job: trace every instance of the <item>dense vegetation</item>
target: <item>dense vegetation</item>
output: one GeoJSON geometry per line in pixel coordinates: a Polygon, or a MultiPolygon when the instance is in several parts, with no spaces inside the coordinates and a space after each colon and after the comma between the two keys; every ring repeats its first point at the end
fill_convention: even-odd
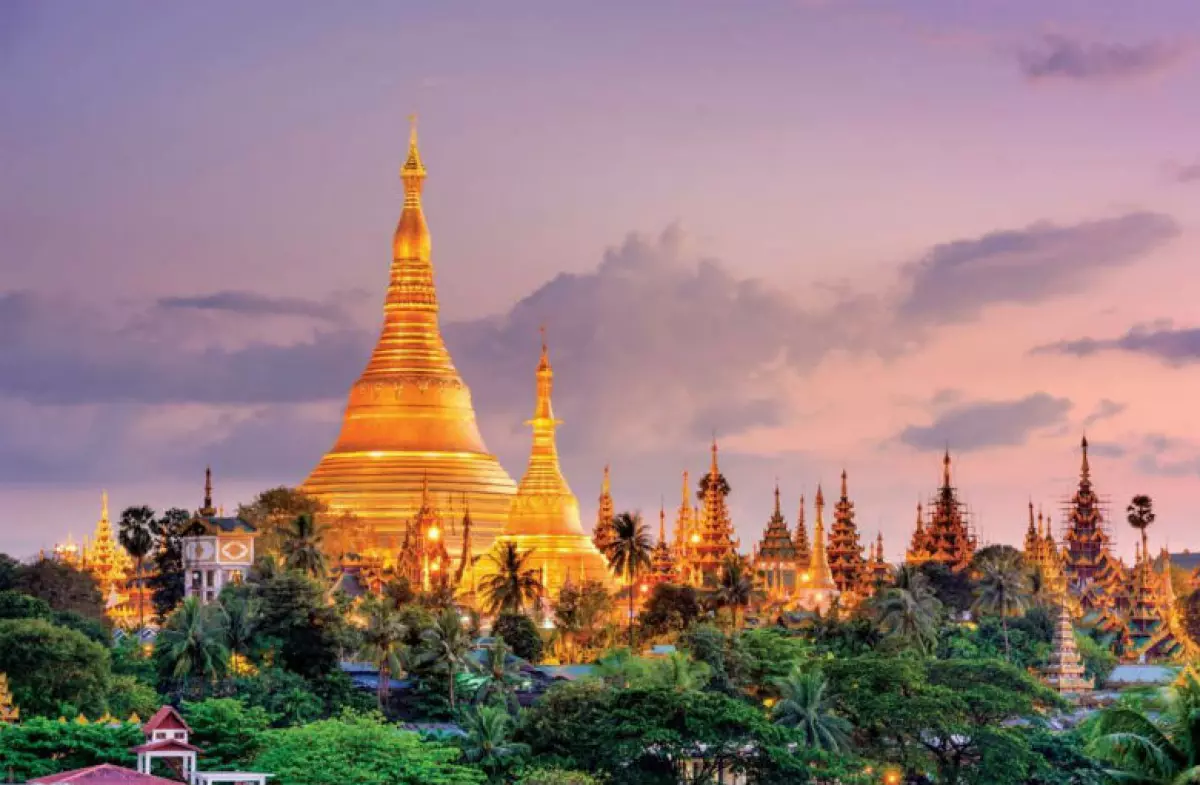
{"type": "MultiPolygon", "coordinates": [[[[905,568],[857,609],[798,619],[745,618],[748,602],[738,571],[712,593],[666,584],[654,588],[631,625],[624,623],[625,595],[612,596],[599,582],[567,586],[542,609],[539,582],[519,553],[499,554],[500,570],[481,599],[497,612],[488,637],[479,638],[479,620],[455,607],[446,592],[424,594],[394,579],[378,597],[350,598],[330,591],[320,526],[305,509],[272,530],[279,557],[264,558],[243,584],[228,587],[211,606],[175,599],[150,650],[105,628],[99,595],[88,575],[53,561],[24,565],[0,556],[0,672],[6,673],[23,722],[0,728],[0,770],[16,781],[106,761],[127,765],[140,734],[130,715],[148,716],[163,702],[175,703],[190,722],[206,768],[270,770],[280,785],[513,782],[546,785],[707,782],[718,772],[743,774],[750,783],[892,783],[1078,785],[1108,782],[1200,782],[1200,682],[1189,672],[1163,693],[1130,696],[1073,727],[1060,721],[1069,706],[1031,675],[1049,656],[1054,625],[1044,600],[1028,587],[1018,553],[983,553],[969,574],[905,568]],[[552,682],[529,662],[593,662],[588,676],[552,682]],[[367,663],[368,679],[357,686],[338,663],[367,663]],[[675,647],[655,657],[634,654],[658,643],[675,647]]],[[[635,575],[646,563],[636,525],[618,527],[621,572],[635,575]]],[[[1107,649],[1081,633],[1078,640],[1090,671],[1101,678],[1115,664],[1107,649]]],[[[133,510],[128,519],[154,522],[158,543],[183,525],[160,525],[151,511],[133,510]]],[[[158,574],[157,585],[172,593],[173,581],[158,574]]]]}

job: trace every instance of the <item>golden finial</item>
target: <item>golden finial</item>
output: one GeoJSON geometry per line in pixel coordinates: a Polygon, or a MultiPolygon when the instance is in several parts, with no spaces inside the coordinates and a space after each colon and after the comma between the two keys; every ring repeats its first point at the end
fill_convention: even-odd
{"type": "Polygon", "coordinates": [[[780,496],[780,491],[778,481],[776,477],[774,492],[774,517],[777,518],[781,517],[780,496]]]}
{"type": "Polygon", "coordinates": [[[410,134],[408,155],[401,171],[401,176],[407,184],[409,177],[422,178],[426,173],[419,154],[417,124],[417,114],[412,114],[408,117],[410,125],[410,134]]]}
{"type": "Polygon", "coordinates": [[[665,531],[665,500],[660,497],[660,519],[659,542],[661,544],[667,543],[665,531]]]}
{"type": "Polygon", "coordinates": [[[951,458],[947,447],[944,454],[943,465],[943,487],[950,487],[951,481],[951,458]]]}
{"type": "Polygon", "coordinates": [[[847,473],[844,468],[841,473],[841,497],[845,498],[848,496],[847,483],[847,473]]]}
{"type": "Polygon", "coordinates": [[[109,514],[108,495],[106,490],[102,490],[102,503],[101,520],[109,520],[109,514]]]}

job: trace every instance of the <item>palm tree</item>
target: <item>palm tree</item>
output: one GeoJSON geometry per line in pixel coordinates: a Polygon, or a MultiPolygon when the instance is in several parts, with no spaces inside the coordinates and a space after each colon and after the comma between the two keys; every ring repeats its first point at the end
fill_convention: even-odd
{"type": "Polygon", "coordinates": [[[635,648],[634,603],[636,577],[650,567],[653,545],[649,531],[638,516],[625,512],[615,515],[612,521],[612,539],[605,547],[605,555],[608,559],[610,571],[625,579],[629,600],[629,614],[628,623],[630,648],[635,648]]]}
{"type": "Polygon", "coordinates": [[[139,590],[138,599],[139,631],[144,629],[144,602],[142,596],[145,584],[144,569],[145,559],[155,547],[155,539],[151,528],[154,521],[154,511],[147,506],[128,508],[123,511],[119,523],[118,541],[134,561],[134,584],[139,590]]]}
{"type": "Polygon", "coordinates": [[[499,782],[507,763],[512,759],[526,756],[532,751],[528,745],[510,740],[516,725],[509,713],[502,708],[490,706],[477,706],[466,714],[465,730],[467,734],[462,741],[463,760],[477,765],[486,772],[490,782],[499,782]]]}
{"type": "Polygon", "coordinates": [[[1130,526],[1140,531],[1142,543],[1142,557],[1149,561],[1149,553],[1147,549],[1147,528],[1155,522],[1156,516],[1154,512],[1152,499],[1148,495],[1140,494],[1134,496],[1127,508],[1127,520],[1130,526]]]}
{"type": "Polygon", "coordinates": [[[738,628],[738,609],[749,605],[755,591],[751,570],[744,559],[735,554],[726,558],[715,595],[716,603],[722,607],[730,607],[732,614],[732,625],[735,632],[738,628]]]}
{"type": "Polygon", "coordinates": [[[503,638],[497,637],[490,646],[484,649],[483,656],[478,668],[479,683],[476,687],[473,702],[477,705],[487,704],[495,697],[500,697],[511,711],[515,712],[517,708],[515,693],[516,687],[522,682],[522,675],[516,658],[511,658],[511,652],[503,638]]]}
{"type": "Polygon", "coordinates": [[[323,529],[309,512],[297,516],[283,533],[283,540],[281,548],[286,568],[301,571],[315,578],[324,576],[326,571],[326,559],[322,549],[323,529]]]}
{"type": "Polygon", "coordinates": [[[451,713],[456,707],[455,681],[458,673],[464,665],[465,657],[471,646],[471,640],[464,629],[458,613],[454,608],[446,608],[439,615],[432,626],[423,631],[422,638],[429,646],[428,661],[445,667],[449,677],[449,701],[451,713]]]}
{"type": "Polygon", "coordinates": [[[977,597],[973,607],[978,612],[998,615],[1001,619],[1006,659],[1011,660],[1011,650],[1008,633],[1007,618],[1022,615],[1029,605],[1030,594],[1028,575],[1019,555],[1015,553],[1003,553],[993,558],[984,560],[980,566],[981,572],[976,591],[977,597]]]}
{"type": "Polygon", "coordinates": [[[1117,704],[1101,711],[1095,722],[1089,752],[1109,766],[1107,773],[1114,782],[1127,782],[1139,785],[1182,785],[1200,782],[1200,684],[1194,671],[1188,668],[1173,686],[1166,689],[1163,705],[1151,707],[1145,711],[1127,705],[1117,704]]]}
{"type": "Polygon", "coordinates": [[[220,628],[224,637],[224,643],[231,653],[231,657],[246,658],[258,625],[262,602],[244,591],[224,590],[219,598],[217,606],[220,610],[220,628]]]}
{"type": "Polygon", "coordinates": [[[504,541],[486,556],[493,566],[479,586],[489,614],[495,615],[501,612],[521,613],[526,604],[535,604],[545,590],[537,569],[526,566],[533,550],[521,552],[513,541],[504,541]]]}
{"type": "Polygon", "coordinates": [[[649,678],[649,666],[647,660],[636,656],[628,648],[622,647],[608,651],[596,660],[592,675],[607,685],[621,689],[629,689],[636,684],[640,686],[649,678]]]}
{"type": "Polygon", "coordinates": [[[928,653],[936,643],[937,621],[942,606],[931,590],[926,575],[906,564],[897,570],[895,585],[876,595],[874,602],[876,619],[882,633],[887,637],[897,639],[916,646],[921,652],[928,653]]]}
{"type": "Polygon", "coordinates": [[[772,721],[776,724],[798,729],[806,747],[835,753],[848,748],[851,725],[846,719],[831,713],[827,692],[827,683],[819,670],[804,670],[795,666],[788,676],[773,682],[780,692],[780,697],[771,710],[772,721]]]}
{"type": "Polygon", "coordinates": [[[185,690],[191,685],[193,677],[214,682],[224,674],[229,655],[229,651],[219,638],[218,624],[214,618],[214,607],[202,605],[196,597],[187,597],[168,619],[155,641],[155,655],[160,663],[160,669],[172,679],[181,681],[185,690]]]}
{"type": "Polygon", "coordinates": [[[363,654],[378,666],[377,700],[382,711],[387,705],[390,693],[391,674],[401,671],[400,656],[407,631],[397,608],[388,600],[374,595],[369,595],[363,600],[362,611],[368,623],[363,633],[363,654]]]}
{"type": "Polygon", "coordinates": [[[703,689],[711,679],[711,669],[706,663],[696,661],[683,652],[675,651],[663,659],[654,661],[650,667],[650,677],[657,685],[680,692],[686,692],[703,689]]]}

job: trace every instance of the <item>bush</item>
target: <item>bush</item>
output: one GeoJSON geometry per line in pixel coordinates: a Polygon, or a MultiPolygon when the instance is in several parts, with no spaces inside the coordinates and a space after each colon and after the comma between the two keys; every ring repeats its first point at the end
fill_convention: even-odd
{"type": "Polygon", "coordinates": [[[117,719],[127,719],[135,713],[143,720],[148,719],[162,704],[162,699],[153,688],[130,675],[114,675],[109,680],[106,700],[108,712],[117,719]]]}
{"type": "Polygon", "coordinates": [[[107,763],[131,767],[135,760],[130,748],[144,741],[140,726],[132,724],[107,725],[64,722],[42,717],[34,717],[13,725],[0,725],[0,768],[7,781],[22,782],[60,772],[107,763]]]}
{"type": "Polygon", "coordinates": [[[39,619],[0,620],[0,671],[8,674],[14,701],[26,716],[58,715],[63,704],[69,704],[76,710],[96,717],[105,710],[107,686],[110,674],[110,661],[107,649],[76,631],[57,626],[39,619]]]}
{"type": "Polygon", "coordinates": [[[533,664],[540,662],[543,654],[543,642],[540,634],[532,619],[523,614],[505,612],[500,614],[492,628],[492,636],[502,637],[515,655],[533,664]]]}
{"type": "Polygon", "coordinates": [[[544,768],[540,767],[524,772],[517,781],[517,785],[601,785],[601,780],[590,774],[581,771],[557,768],[544,768]]]}

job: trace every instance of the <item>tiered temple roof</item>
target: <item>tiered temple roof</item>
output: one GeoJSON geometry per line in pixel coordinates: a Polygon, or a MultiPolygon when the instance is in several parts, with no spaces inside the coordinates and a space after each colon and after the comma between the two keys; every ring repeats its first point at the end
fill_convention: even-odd
{"type": "Polygon", "coordinates": [[[126,583],[133,564],[128,554],[116,539],[110,522],[107,492],[102,492],[100,517],[90,540],[85,540],[80,559],[80,566],[95,578],[97,585],[109,608],[113,609],[126,600],[126,583]]]}
{"type": "Polygon", "coordinates": [[[1047,685],[1061,693],[1081,693],[1092,689],[1094,683],[1092,679],[1084,677],[1085,670],[1080,657],[1075,639],[1071,616],[1066,603],[1062,601],[1053,638],[1053,647],[1050,659],[1043,669],[1043,678],[1047,685]]]}
{"type": "Polygon", "coordinates": [[[600,553],[606,553],[608,547],[614,538],[613,518],[615,514],[615,509],[611,489],[610,467],[606,464],[604,468],[601,493],[598,500],[597,519],[593,531],[593,541],[600,553]]]}
{"type": "Polygon", "coordinates": [[[781,510],[779,486],[777,482],[774,491],[774,510],[765,528],[762,540],[756,547],[754,558],[755,571],[771,597],[780,597],[790,592],[796,583],[797,565],[797,550],[781,510]]]}
{"type": "Polygon", "coordinates": [[[854,517],[854,506],[848,497],[847,474],[844,469],[841,474],[841,495],[835,506],[835,517],[831,529],[828,547],[828,556],[832,573],[840,591],[844,594],[848,592],[863,593],[868,584],[867,566],[854,517]]]}
{"type": "Polygon", "coordinates": [[[397,567],[398,572],[409,580],[410,585],[429,591],[435,586],[448,584],[452,576],[451,560],[445,543],[446,533],[441,512],[437,509],[427,480],[423,483],[421,503],[413,519],[407,522],[397,567]]]}
{"type": "Polygon", "coordinates": [[[679,567],[675,552],[667,538],[665,519],[665,506],[660,505],[659,528],[658,541],[653,550],[651,557],[651,570],[646,582],[652,585],[663,583],[678,583],[680,579],[679,572],[679,567]]]}
{"type": "Polygon", "coordinates": [[[970,565],[976,546],[976,539],[969,526],[965,505],[958,499],[957,492],[951,482],[951,459],[948,451],[944,454],[942,483],[931,503],[927,522],[920,519],[921,508],[918,506],[918,523],[907,556],[908,564],[920,564],[931,561],[942,563],[957,572],[964,570],[970,565]]]}
{"type": "Polygon", "coordinates": [[[794,595],[796,608],[805,610],[825,612],[839,596],[839,591],[826,554],[826,534],[823,517],[824,499],[821,488],[818,484],[815,500],[815,517],[812,552],[807,569],[800,576],[800,580],[794,595]]]}
{"type": "Polygon", "coordinates": [[[1062,557],[1058,550],[1051,531],[1041,511],[1038,511],[1035,524],[1033,501],[1028,504],[1029,520],[1025,538],[1023,555],[1027,564],[1038,571],[1045,586],[1046,592],[1052,596],[1062,597],[1066,590],[1066,580],[1062,565],[1062,557]]]}
{"type": "Polygon", "coordinates": [[[892,571],[884,555],[884,549],[882,532],[878,532],[876,540],[871,549],[870,560],[867,568],[870,583],[873,587],[889,583],[892,579],[892,571]]]}
{"type": "Polygon", "coordinates": [[[1064,571],[1069,581],[1081,587],[1091,582],[1099,584],[1101,589],[1112,589],[1123,577],[1123,570],[1111,552],[1111,543],[1105,519],[1102,500],[1097,495],[1092,484],[1088,454],[1088,443],[1085,435],[1081,441],[1081,460],[1080,477],[1077,489],[1069,502],[1067,528],[1064,538],[1064,571]]]}
{"type": "Polygon", "coordinates": [[[801,493],[793,540],[796,550],[796,558],[799,569],[807,569],[811,554],[810,546],[805,523],[805,496],[801,493]]]}
{"type": "Polygon", "coordinates": [[[718,464],[718,447],[714,438],[711,448],[711,463],[702,503],[702,517],[698,527],[698,540],[690,543],[689,561],[700,585],[714,586],[719,580],[726,559],[737,553],[733,527],[720,481],[721,476],[718,464]]]}

